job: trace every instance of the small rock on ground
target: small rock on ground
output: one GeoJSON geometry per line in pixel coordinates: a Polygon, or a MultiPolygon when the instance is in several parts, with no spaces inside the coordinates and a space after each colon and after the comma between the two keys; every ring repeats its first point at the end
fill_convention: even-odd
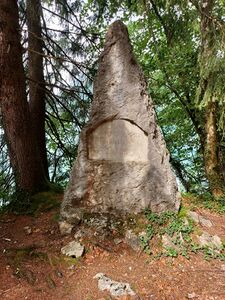
{"type": "Polygon", "coordinates": [[[31,227],[27,226],[26,226],[22,229],[24,229],[25,234],[29,235],[32,234],[33,231],[32,231],[31,227]]]}
{"type": "Polygon", "coordinates": [[[77,258],[81,257],[84,253],[85,247],[78,242],[76,241],[72,241],[61,249],[61,253],[67,256],[69,256],[77,258]]]}
{"type": "MultiPolygon", "coordinates": [[[[167,233],[163,235],[162,236],[162,245],[164,249],[171,248],[178,250],[179,248],[180,247],[176,247],[178,246],[174,244],[172,237],[170,237],[167,233]]],[[[177,236],[178,240],[179,238],[180,244],[182,244],[184,243],[183,237],[181,232],[179,232],[177,236]]]]}
{"type": "Polygon", "coordinates": [[[213,225],[211,221],[202,217],[203,216],[199,216],[199,221],[201,225],[206,227],[211,228],[213,225]]]}
{"type": "Polygon", "coordinates": [[[219,236],[216,235],[212,236],[208,233],[207,232],[203,232],[198,238],[200,246],[205,247],[209,247],[213,249],[222,250],[223,246],[222,242],[219,236]]]}
{"type": "Polygon", "coordinates": [[[163,234],[165,235],[162,235],[162,244],[163,248],[176,248],[176,247],[173,242],[171,237],[167,234],[163,234]]]}
{"type": "Polygon", "coordinates": [[[187,214],[189,218],[190,216],[190,219],[194,221],[194,222],[198,224],[199,222],[199,217],[198,213],[191,211],[190,210],[187,214]]]}
{"type": "Polygon", "coordinates": [[[86,233],[84,229],[80,229],[74,234],[74,238],[78,240],[84,237],[84,236],[88,236],[87,231],[86,233]]]}
{"type": "Polygon", "coordinates": [[[195,292],[191,292],[193,293],[188,293],[187,298],[190,299],[194,299],[198,297],[195,292]]]}
{"type": "Polygon", "coordinates": [[[136,294],[131,288],[129,283],[119,282],[113,280],[108,277],[104,274],[103,273],[99,273],[95,275],[94,278],[98,279],[98,287],[101,291],[105,290],[109,291],[110,294],[115,297],[123,297],[124,300],[125,299],[130,299],[128,298],[124,298],[124,297],[129,296],[134,297],[138,296],[136,294]]]}
{"type": "Polygon", "coordinates": [[[125,242],[135,251],[139,252],[141,249],[140,238],[141,237],[137,235],[131,230],[127,230],[125,234],[125,242]]]}
{"type": "Polygon", "coordinates": [[[118,245],[122,243],[124,241],[122,239],[116,238],[114,240],[115,245],[118,245]]]}
{"type": "Polygon", "coordinates": [[[71,224],[65,221],[60,221],[59,224],[59,228],[61,235],[67,235],[71,234],[72,230],[74,226],[71,224]]]}
{"type": "Polygon", "coordinates": [[[189,217],[196,223],[209,228],[213,226],[213,225],[211,221],[203,217],[197,213],[192,211],[189,211],[188,214],[189,217]]]}

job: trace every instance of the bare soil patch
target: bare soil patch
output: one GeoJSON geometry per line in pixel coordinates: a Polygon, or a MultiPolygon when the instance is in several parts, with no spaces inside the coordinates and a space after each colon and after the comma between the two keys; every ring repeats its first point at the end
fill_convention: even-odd
{"type": "MultiPolygon", "coordinates": [[[[85,300],[111,299],[109,293],[98,291],[97,280],[92,278],[101,271],[114,280],[128,282],[141,299],[173,300],[178,299],[220,300],[225,299],[225,262],[217,260],[206,261],[200,253],[191,255],[189,260],[181,256],[177,258],[163,257],[157,260],[144,253],[136,253],[124,243],[117,245],[110,240],[99,243],[88,240],[84,241],[86,249],[84,257],[78,260],[62,256],[60,250],[65,245],[73,239],[73,235],[69,236],[61,236],[58,229],[57,217],[58,211],[55,209],[49,212],[41,213],[36,217],[27,216],[5,215],[0,217],[0,299],[14,299],[85,300]],[[24,229],[26,225],[33,231],[29,234],[24,229]]],[[[198,212],[213,222],[213,227],[208,229],[210,234],[216,234],[225,239],[225,216],[210,212],[201,208],[198,212]]]]}

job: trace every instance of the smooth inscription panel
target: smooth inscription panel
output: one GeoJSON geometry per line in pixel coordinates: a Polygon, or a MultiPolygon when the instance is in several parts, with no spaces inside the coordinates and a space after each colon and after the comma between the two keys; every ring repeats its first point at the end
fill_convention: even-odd
{"type": "Polygon", "coordinates": [[[112,121],[108,121],[102,124],[93,131],[90,135],[88,139],[88,158],[94,160],[104,160],[116,162],[148,162],[148,138],[142,130],[137,126],[128,121],[124,120],[114,120],[112,121]]]}

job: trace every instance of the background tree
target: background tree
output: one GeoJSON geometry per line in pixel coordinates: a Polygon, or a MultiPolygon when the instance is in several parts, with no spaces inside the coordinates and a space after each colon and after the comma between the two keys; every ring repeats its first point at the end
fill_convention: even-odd
{"type": "MultiPolygon", "coordinates": [[[[90,51],[95,43],[92,34],[88,34],[80,25],[76,14],[80,6],[73,3],[73,9],[64,1],[35,1],[30,0],[26,1],[19,1],[20,21],[20,29],[22,33],[23,59],[23,63],[27,79],[26,88],[29,92],[29,109],[31,113],[28,124],[35,130],[34,137],[39,143],[38,149],[42,162],[45,166],[45,176],[48,177],[46,160],[44,134],[46,135],[47,149],[47,155],[51,181],[65,185],[76,153],[76,149],[78,141],[79,131],[87,119],[88,108],[91,97],[91,78],[88,74],[91,69],[91,58],[87,59],[87,64],[84,60],[85,54],[83,48],[87,47],[90,51]]],[[[1,147],[1,165],[2,167],[0,177],[2,201],[7,201],[8,197],[15,191],[12,174],[7,158],[8,153],[5,144],[5,136],[2,132],[1,147]]],[[[9,69],[13,66],[10,64],[9,69]]],[[[92,54],[89,53],[90,58],[92,54]]]]}
{"type": "Polygon", "coordinates": [[[197,102],[205,109],[202,109],[204,115],[205,125],[204,154],[205,167],[206,173],[210,186],[212,192],[214,196],[220,196],[224,194],[225,190],[224,164],[225,158],[224,135],[224,125],[225,117],[224,113],[225,97],[224,95],[225,89],[223,82],[225,71],[224,44],[224,38],[225,28],[223,20],[215,16],[215,10],[220,7],[216,7],[216,1],[212,0],[198,2],[194,3],[200,15],[201,22],[200,24],[201,46],[199,57],[200,74],[200,78],[197,93],[197,102]]]}
{"type": "Polygon", "coordinates": [[[49,180],[48,166],[46,146],[45,131],[45,104],[46,100],[45,89],[44,75],[43,64],[43,58],[44,54],[43,50],[44,42],[42,36],[41,19],[42,13],[42,9],[41,4],[39,0],[27,0],[27,4],[26,8],[27,18],[28,40],[28,65],[29,87],[29,105],[31,116],[33,131],[34,136],[37,143],[39,154],[41,158],[42,164],[44,168],[45,175],[49,180]]]}
{"type": "Polygon", "coordinates": [[[46,182],[42,166],[35,142],[35,137],[32,131],[29,107],[27,102],[25,84],[25,79],[22,61],[22,48],[20,42],[20,36],[17,1],[11,0],[3,0],[0,4],[0,18],[1,22],[0,33],[0,62],[1,66],[0,85],[0,101],[2,120],[8,147],[11,164],[14,172],[16,182],[17,190],[31,193],[36,192],[44,188],[46,182]]]}

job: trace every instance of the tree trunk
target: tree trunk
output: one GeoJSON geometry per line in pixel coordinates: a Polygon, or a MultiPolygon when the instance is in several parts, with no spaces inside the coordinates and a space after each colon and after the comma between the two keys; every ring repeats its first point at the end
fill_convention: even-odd
{"type": "Polygon", "coordinates": [[[7,140],[10,158],[16,181],[17,189],[31,193],[41,190],[45,186],[46,182],[42,166],[35,143],[35,137],[32,132],[31,122],[29,108],[26,97],[25,78],[22,62],[22,48],[20,43],[19,22],[17,0],[0,0],[0,71],[0,103],[3,125],[7,140]]]}
{"type": "Polygon", "coordinates": [[[43,45],[41,25],[41,12],[42,8],[39,0],[27,0],[27,14],[28,36],[28,62],[29,84],[29,104],[33,129],[41,159],[44,169],[46,178],[49,179],[48,166],[46,146],[45,131],[45,88],[43,68],[43,45]]]}
{"type": "Polygon", "coordinates": [[[221,160],[219,156],[219,132],[217,126],[217,106],[218,100],[214,94],[214,84],[213,82],[216,75],[213,70],[208,70],[209,66],[208,65],[211,59],[216,56],[215,49],[215,39],[213,19],[211,16],[214,4],[214,0],[203,0],[200,7],[201,21],[201,30],[202,48],[200,60],[200,84],[201,96],[205,105],[205,131],[204,154],[205,169],[206,173],[209,183],[212,194],[216,197],[223,195],[225,191],[225,183],[223,178],[223,174],[222,167],[220,164],[221,160]]]}
{"type": "Polygon", "coordinates": [[[206,135],[204,151],[205,168],[210,187],[213,194],[216,197],[223,195],[224,191],[224,184],[222,172],[220,165],[219,155],[219,151],[217,133],[216,107],[216,102],[211,101],[207,106],[206,111],[206,122],[205,127],[206,135]]]}

